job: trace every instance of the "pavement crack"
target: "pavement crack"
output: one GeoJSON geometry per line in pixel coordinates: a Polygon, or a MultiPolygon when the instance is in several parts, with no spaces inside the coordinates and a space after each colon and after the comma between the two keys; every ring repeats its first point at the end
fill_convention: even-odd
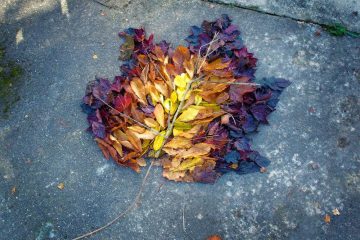
{"type": "MultiPolygon", "coordinates": [[[[310,19],[302,19],[285,15],[279,14],[274,13],[262,10],[256,6],[246,6],[238,4],[231,3],[227,3],[219,0],[202,0],[200,1],[213,3],[221,5],[243,9],[259,13],[282,18],[288,19],[302,23],[309,24],[313,24],[321,27],[325,30],[328,31],[328,29],[332,29],[338,27],[345,29],[345,31],[343,35],[348,35],[354,37],[360,37],[360,33],[358,32],[347,30],[348,29],[344,26],[337,24],[334,25],[321,23],[310,19]]],[[[339,36],[340,35],[332,34],[330,31],[330,34],[337,36],[339,36]]]]}

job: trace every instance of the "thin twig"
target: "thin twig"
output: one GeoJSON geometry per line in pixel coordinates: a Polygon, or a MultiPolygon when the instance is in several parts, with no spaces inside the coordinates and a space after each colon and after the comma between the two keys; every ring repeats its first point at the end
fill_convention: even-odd
{"type": "Polygon", "coordinates": [[[132,211],[132,210],[136,208],[140,201],[142,193],[151,169],[153,165],[154,161],[151,161],[151,163],[144,177],[138,193],[135,199],[131,205],[126,209],[119,214],[112,220],[106,224],[92,231],[75,238],[71,239],[74,240],[76,240],[83,239],[101,231],[105,229],[113,224],[128,213],[132,211]]]}
{"type": "Polygon", "coordinates": [[[122,113],[101,99],[102,98],[94,97],[99,100],[107,106],[113,110],[117,112],[116,113],[125,118],[127,118],[133,121],[137,124],[151,131],[157,135],[161,134],[160,133],[160,132],[152,128],[151,128],[144,124],[131,117],[126,114],[122,113]]]}
{"type": "Polygon", "coordinates": [[[212,81],[206,81],[206,83],[217,83],[222,84],[237,85],[242,85],[257,86],[261,86],[261,84],[253,83],[236,82],[228,82],[212,81]]]}

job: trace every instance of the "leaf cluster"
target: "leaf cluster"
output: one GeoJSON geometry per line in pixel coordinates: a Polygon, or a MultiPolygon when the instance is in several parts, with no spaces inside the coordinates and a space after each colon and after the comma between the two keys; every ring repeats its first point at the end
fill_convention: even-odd
{"type": "Polygon", "coordinates": [[[96,79],[88,84],[84,100],[83,109],[88,115],[89,128],[106,158],[112,158],[118,163],[139,172],[141,167],[146,166],[146,157],[157,158],[157,164],[163,167],[163,176],[170,180],[179,181],[213,183],[218,177],[227,172],[233,171],[240,174],[263,171],[270,162],[251,148],[247,135],[256,131],[259,124],[268,124],[267,116],[275,109],[280,93],[290,84],[287,80],[276,78],[258,80],[254,77],[257,59],[245,47],[240,36],[240,32],[226,14],[212,22],[204,21],[200,27],[195,26],[191,27],[191,33],[186,39],[188,46],[180,46],[173,48],[165,41],[155,43],[151,34],[148,38],[144,29],[129,28],[119,34],[124,41],[120,48],[120,59],[125,62],[121,67],[122,75],[116,76],[113,82],[103,78],[96,79]]]}

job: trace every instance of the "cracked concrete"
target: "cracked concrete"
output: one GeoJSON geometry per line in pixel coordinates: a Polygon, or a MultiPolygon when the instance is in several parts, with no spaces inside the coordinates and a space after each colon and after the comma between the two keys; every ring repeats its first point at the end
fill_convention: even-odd
{"type": "Polygon", "coordinates": [[[294,83],[283,93],[277,110],[269,117],[270,125],[261,127],[258,134],[253,135],[253,147],[272,160],[268,173],[244,175],[226,174],[215,185],[173,183],[161,178],[161,169],[153,168],[140,207],[111,227],[90,239],[189,239],[203,239],[212,234],[219,234],[225,239],[357,239],[360,233],[360,212],[358,205],[360,198],[360,153],[359,149],[360,109],[360,40],[348,37],[337,38],[329,35],[317,26],[237,8],[194,0],[178,1],[105,1],[117,4],[116,8],[109,8],[93,1],[67,1],[68,17],[60,2],[40,7],[34,12],[29,7],[29,1],[17,0],[8,5],[0,7],[3,15],[0,31],[8,51],[7,57],[15,59],[25,70],[23,85],[16,88],[21,99],[11,110],[10,119],[0,121],[0,239],[69,239],[102,225],[131,204],[145,173],[139,175],[105,160],[92,138],[85,130],[88,124],[79,106],[87,83],[97,75],[111,78],[119,73],[118,50],[119,43],[117,33],[125,28],[144,26],[149,33],[154,32],[156,40],[165,39],[176,45],[183,44],[191,25],[198,25],[205,19],[212,20],[226,12],[239,27],[248,48],[259,60],[257,77],[275,76],[290,79],[294,83]],[[16,32],[23,28],[23,41],[16,45],[16,32]],[[327,225],[323,219],[326,213],[331,215],[331,222],[327,225]],[[331,211],[338,208],[341,216],[333,216],[331,211]],[[65,183],[63,191],[57,188],[58,183],[65,183]],[[183,228],[183,212],[186,232],[183,228]],[[95,53],[99,58],[93,59],[95,53]]]}
{"type": "Polygon", "coordinates": [[[360,32],[360,1],[354,0],[345,1],[339,0],[313,0],[309,1],[305,0],[294,0],[290,1],[286,0],[254,0],[250,1],[246,0],[208,0],[211,2],[223,3],[232,6],[237,6],[243,8],[251,9],[257,11],[300,20],[300,21],[311,22],[328,25],[341,24],[345,26],[351,31],[360,32]]]}

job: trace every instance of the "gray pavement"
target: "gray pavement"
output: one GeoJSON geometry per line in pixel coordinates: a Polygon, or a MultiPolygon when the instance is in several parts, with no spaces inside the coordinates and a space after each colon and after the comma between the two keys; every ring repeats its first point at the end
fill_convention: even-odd
{"type": "Polygon", "coordinates": [[[304,21],[310,21],[328,25],[340,24],[353,31],[360,32],[360,0],[290,0],[248,0],[209,0],[215,2],[229,4],[229,5],[247,8],[262,12],[298,19],[304,21]]]}
{"type": "Polygon", "coordinates": [[[100,226],[126,208],[133,201],[145,173],[138,174],[105,160],[90,134],[86,132],[87,122],[80,106],[86,83],[97,75],[111,78],[119,73],[118,51],[119,41],[116,34],[124,28],[144,26],[149,33],[154,32],[157,40],[166,39],[175,45],[183,43],[191,25],[198,25],[205,19],[213,20],[226,12],[240,28],[245,43],[259,60],[257,77],[272,76],[287,78],[294,83],[282,94],[278,108],[269,119],[270,125],[261,127],[258,134],[253,136],[253,147],[272,160],[268,173],[243,175],[225,174],[215,185],[174,183],[161,178],[161,169],[156,168],[151,172],[140,207],[111,227],[90,239],[203,239],[212,234],[219,234],[225,239],[358,239],[360,232],[360,210],[358,206],[360,199],[360,93],[360,39],[330,36],[317,25],[300,23],[289,19],[203,1],[152,1],[141,0],[125,1],[101,1],[109,6],[93,1],[42,1],[8,0],[0,9],[0,32],[7,50],[7,58],[16,60],[24,69],[24,76],[14,87],[21,99],[11,107],[8,119],[0,119],[0,239],[69,239],[100,226]],[[331,214],[331,223],[324,223],[325,214],[331,214]],[[330,212],[336,208],[341,212],[336,217],[330,212]],[[64,182],[63,191],[56,186],[64,182]]]}

